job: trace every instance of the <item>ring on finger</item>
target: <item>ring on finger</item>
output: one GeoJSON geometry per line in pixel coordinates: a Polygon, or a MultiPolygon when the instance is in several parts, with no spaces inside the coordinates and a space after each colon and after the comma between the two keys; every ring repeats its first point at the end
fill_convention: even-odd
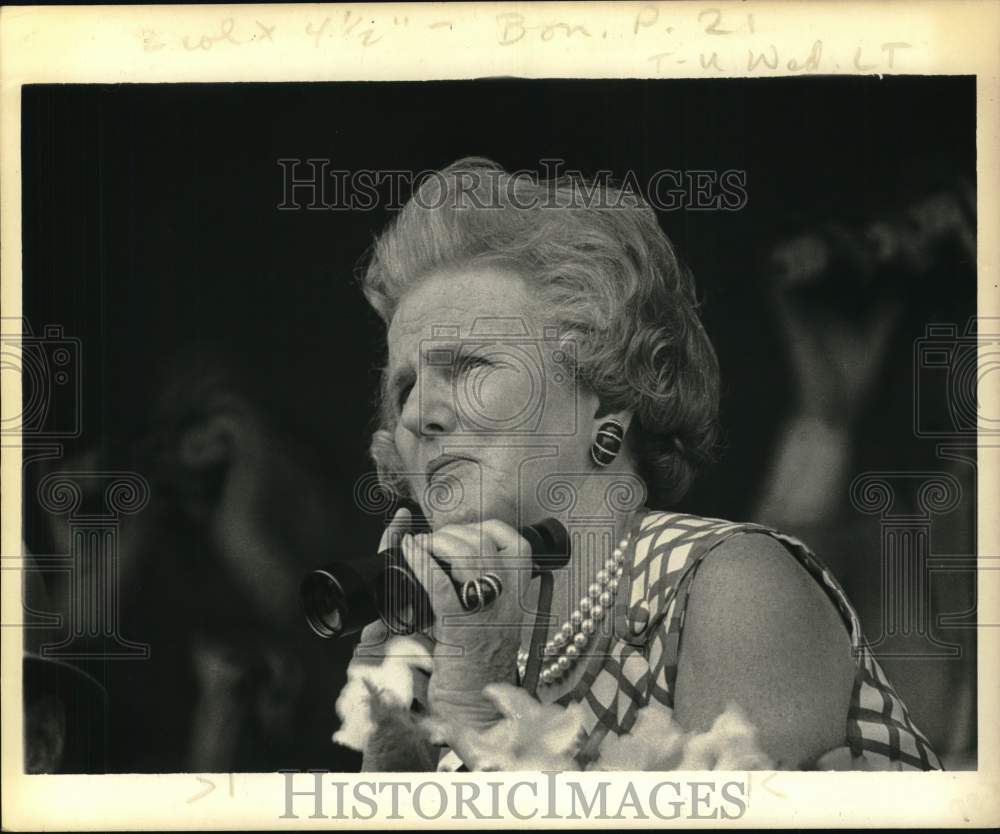
{"type": "Polygon", "coordinates": [[[494,573],[485,573],[480,580],[484,607],[488,606],[498,598],[502,592],[503,588],[503,584],[499,576],[494,573]]]}
{"type": "Polygon", "coordinates": [[[503,585],[500,577],[493,573],[488,573],[479,578],[467,581],[462,585],[461,600],[466,610],[480,612],[494,602],[502,592],[503,585]]]}
{"type": "Polygon", "coordinates": [[[478,579],[476,580],[468,580],[463,584],[461,592],[461,600],[464,608],[468,611],[479,611],[483,607],[481,586],[478,579]]]}

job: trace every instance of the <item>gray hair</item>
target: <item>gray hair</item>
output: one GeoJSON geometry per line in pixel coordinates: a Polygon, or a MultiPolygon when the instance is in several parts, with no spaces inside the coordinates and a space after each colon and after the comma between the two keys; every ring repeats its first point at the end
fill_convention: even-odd
{"type": "MultiPolygon", "coordinates": [[[[373,245],[361,270],[364,295],[388,326],[406,289],[433,272],[477,264],[503,264],[527,280],[546,315],[577,343],[577,378],[598,396],[605,411],[630,410],[635,414],[627,439],[648,490],[651,505],[669,505],[684,495],[699,468],[711,458],[716,436],[719,392],[718,361],[700,320],[693,276],[678,260],[652,209],[638,195],[610,184],[563,177],[546,181],[510,174],[489,159],[467,158],[456,162],[425,180],[373,245]]],[[[405,496],[393,436],[396,417],[383,388],[378,426],[370,449],[384,485],[405,496]]]]}

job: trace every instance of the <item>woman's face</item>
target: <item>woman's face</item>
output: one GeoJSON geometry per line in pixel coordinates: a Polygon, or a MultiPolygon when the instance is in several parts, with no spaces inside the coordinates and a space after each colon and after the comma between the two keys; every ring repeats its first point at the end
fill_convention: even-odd
{"type": "Polygon", "coordinates": [[[472,266],[459,270],[435,273],[425,278],[404,295],[389,328],[389,396],[396,415],[395,442],[410,489],[434,527],[496,518],[519,527],[551,514],[538,504],[539,481],[551,473],[586,474],[598,398],[578,386],[572,371],[573,343],[559,340],[554,330],[539,319],[541,312],[524,280],[513,272],[489,266],[472,266]]]}

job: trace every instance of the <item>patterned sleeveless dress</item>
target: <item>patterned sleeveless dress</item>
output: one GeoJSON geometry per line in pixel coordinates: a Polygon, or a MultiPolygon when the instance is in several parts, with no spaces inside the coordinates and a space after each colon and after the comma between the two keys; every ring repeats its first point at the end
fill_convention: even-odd
{"type": "Polygon", "coordinates": [[[556,702],[564,706],[577,701],[586,707],[585,739],[576,758],[582,767],[598,757],[601,743],[608,733],[620,735],[630,732],[640,709],[654,700],[672,709],[678,650],[691,583],[699,564],[713,549],[734,536],[747,532],[764,533],[777,539],[819,583],[836,606],[850,634],[857,668],[845,729],[845,745],[868,769],[941,770],[941,763],[867,646],[857,615],[836,579],[808,548],[797,539],[753,523],[739,523],[654,510],[636,518],[615,605],[613,627],[602,634],[588,667],[575,687],[556,702]]]}

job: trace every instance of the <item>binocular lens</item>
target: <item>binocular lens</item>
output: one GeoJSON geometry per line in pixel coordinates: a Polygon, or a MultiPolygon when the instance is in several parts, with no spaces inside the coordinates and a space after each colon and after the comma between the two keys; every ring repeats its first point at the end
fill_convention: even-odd
{"type": "Polygon", "coordinates": [[[380,582],[376,586],[376,608],[387,627],[396,634],[410,634],[423,630],[432,624],[432,612],[426,592],[403,561],[400,553],[398,561],[393,559],[394,553],[390,558],[380,582]]]}
{"type": "Polygon", "coordinates": [[[303,605],[307,621],[312,630],[320,637],[329,638],[340,634],[344,626],[342,609],[345,597],[344,590],[334,576],[326,570],[316,570],[307,575],[302,586],[303,605]]]}
{"type": "Polygon", "coordinates": [[[396,634],[409,634],[429,628],[433,621],[433,610],[427,593],[412,572],[399,548],[390,548],[382,554],[382,558],[368,558],[350,563],[340,563],[308,573],[301,586],[301,597],[307,622],[314,633],[323,638],[345,637],[360,631],[377,616],[396,634]]]}
{"type": "MultiPolygon", "coordinates": [[[[323,638],[346,637],[358,632],[378,616],[393,633],[403,635],[424,631],[433,624],[434,616],[429,595],[412,571],[399,547],[393,546],[376,556],[342,562],[309,572],[302,583],[301,594],[307,622],[314,633],[323,638]]],[[[563,567],[568,563],[570,553],[567,530],[555,519],[551,518],[519,530],[532,549],[533,575],[563,567]]],[[[447,564],[438,563],[451,576],[447,564]]],[[[458,594],[459,584],[453,581],[458,594]]]]}

